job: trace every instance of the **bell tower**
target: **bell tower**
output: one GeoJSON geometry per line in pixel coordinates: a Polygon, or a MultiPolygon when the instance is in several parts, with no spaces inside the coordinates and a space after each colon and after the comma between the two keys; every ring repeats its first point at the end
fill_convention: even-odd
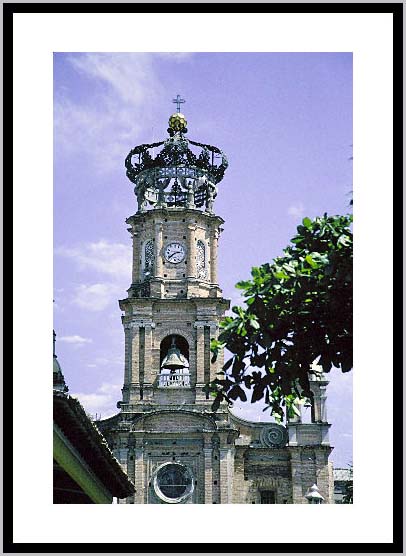
{"type": "Polygon", "coordinates": [[[131,150],[125,161],[127,178],[133,183],[138,205],[138,211],[126,220],[133,243],[132,282],[126,299],[120,300],[120,307],[124,313],[122,320],[125,334],[125,369],[122,401],[118,404],[122,411],[130,412],[141,407],[169,406],[173,404],[193,405],[201,404],[209,409],[211,402],[203,387],[221,369],[222,362],[211,363],[210,341],[217,336],[219,323],[229,306],[229,301],[224,299],[218,282],[217,263],[218,242],[224,220],[213,212],[219,184],[228,165],[226,155],[216,147],[199,143],[187,138],[187,121],[180,111],[181,97],[176,98],[177,110],[169,119],[168,138],[158,143],[140,145],[131,150]]]}
{"type": "Polygon", "coordinates": [[[133,184],[138,205],[136,213],[126,220],[133,244],[132,277],[127,297],[119,301],[125,338],[124,381],[118,414],[97,423],[113,452],[135,487],[134,494],[118,502],[129,504],[307,503],[306,492],[315,485],[320,491],[319,499],[331,504],[333,479],[328,457],[331,451],[325,407],[326,378],[313,369],[311,422],[307,424],[299,409],[283,424],[244,420],[232,413],[223,401],[215,413],[211,408],[213,399],[205,392],[205,385],[223,370],[223,361],[220,356],[213,364],[210,349],[211,339],[218,337],[219,325],[230,303],[222,297],[217,271],[218,243],[224,221],[213,211],[217,190],[228,164],[224,153],[216,147],[196,142],[187,137],[187,121],[179,109],[183,99],[177,96],[178,110],[169,119],[168,137],[164,141],[136,146],[128,155],[125,162],[127,176],[133,184]]]}

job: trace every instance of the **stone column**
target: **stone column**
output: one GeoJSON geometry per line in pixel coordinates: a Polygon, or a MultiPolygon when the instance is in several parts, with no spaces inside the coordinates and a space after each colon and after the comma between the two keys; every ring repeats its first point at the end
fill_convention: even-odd
{"type": "Polygon", "coordinates": [[[327,415],[327,407],[326,403],[327,397],[326,392],[327,386],[323,385],[320,385],[320,418],[321,422],[326,423],[328,422],[327,415]]]}
{"type": "Polygon", "coordinates": [[[210,279],[212,284],[218,284],[217,265],[217,260],[218,244],[219,232],[217,228],[212,231],[210,242],[210,270],[211,274],[210,279]]]}
{"type": "Polygon", "coordinates": [[[124,386],[129,386],[131,382],[131,372],[132,364],[131,366],[132,358],[132,330],[129,324],[124,324],[125,346],[125,351],[124,374],[124,386]]]}
{"type": "Polygon", "coordinates": [[[146,503],[146,493],[144,473],[144,451],[142,446],[137,446],[135,450],[135,474],[134,483],[136,491],[135,496],[135,503],[141,504],[146,503]]]}
{"type": "Polygon", "coordinates": [[[306,501],[303,495],[302,482],[302,475],[301,471],[302,465],[300,453],[299,449],[290,449],[291,459],[292,490],[292,504],[302,504],[306,501]]]}
{"type": "Polygon", "coordinates": [[[330,476],[328,462],[327,453],[323,450],[315,450],[315,455],[316,475],[317,485],[319,489],[320,493],[324,498],[324,503],[331,503],[331,500],[329,499],[330,489],[330,476]]]}
{"type": "Polygon", "coordinates": [[[195,326],[196,330],[196,384],[204,384],[204,323],[196,322],[194,326],[195,326]]]}
{"type": "MultiPolygon", "coordinates": [[[[211,361],[212,357],[210,352],[210,379],[211,381],[215,379],[216,378],[216,374],[218,371],[218,358],[213,364],[211,361]]],[[[211,322],[210,325],[210,340],[213,339],[217,339],[218,327],[217,323],[211,322]]],[[[210,346],[209,344],[209,348],[210,350],[210,346]]]]}
{"type": "Polygon", "coordinates": [[[132,280],[133,283],[140,281],[140,265],[141,253],[140,234],[139,229],[135,228],[132,233],[133,241],[133,257],[132,280]]]}
{"type": "Polygon", "coordinates": [[[291,421],[288,423],[288,427],[289,443],[290,446],[296,446],[298,445],[297,434],[297,427],[295,423],[291,421]]]}
{"type": "MultiPolygon", "coordinates": [[[[134,449],[133,447],[129,447],[127,454],[127,474],[130,480],[134,483],[135,479],[135,456],[134,449]]],[[[135,494],[131,495],[127,498],[127,503],[131,503],[134,504],[135,500],[135,494]]]]}
{"type": "Polygon", "coordinates": [[[313,400],[313,413],[315,422],[321,422],[326,423],[327,421],[326,398],[327,400],[326,389],[329,382],[325,380],[324,375],[319,379],[316,374],[312,374],[310,380],[310,388],[314,395],[313,400]]]}
{"type": "Polygon", "coordinates": [[[154,376],[152,366],[152,329],[156,325],[153,323],[146,323],[145,326],[144,354],[144,383],[153,385],[152,384],[154,380],[154,376]]]}
{"type": "Polygon", "coordinates": [[[131,383],[140,383],[139,370],[140,359],[139,356],[140,347],[139,338],[139,325],[132,323],[131,352],[131,383]]]}
{"type": "Polygon", "coordinates": [[[195,237],[196,225],[189,222],[187,229],[187,278],[196,278],[196,241],[195,237]]]}
{"type": "Polygon", "coordinates": [[[213,452],[212,455],[212,467],[213,489],[213,505],[214,503],[218,504],[221,503],[220,488],[220,463],[219,440],[215,435],[212,439],[213,452]]]}
{"type": "Polygon", "coordinates": [[[205,436],[204,441],[204,489],[205,495],[204,504],[212,504],[213,500],[213,461],[212,463],[213,452],[211,440],[209,437],[205,436]]]}
{"type": "Polygon", "coordinates": [[[160,278],[164,277],[163,276],[162,252],[163,242],[163,226],[162,222],[157,222],[155,225],[155,277],[160,278]]]}
{"type": "Polygon", "coordinates": [[[220,494],[221,500],[219,501],[223,504],[230,503],[232,502],[232,495],[233,473],[231,462],[231,448],[220,448],[220,494]]]}

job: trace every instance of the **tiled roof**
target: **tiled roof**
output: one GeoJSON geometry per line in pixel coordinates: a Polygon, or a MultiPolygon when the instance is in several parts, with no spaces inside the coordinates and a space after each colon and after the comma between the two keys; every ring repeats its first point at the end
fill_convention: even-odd
{"type": "Polygon", "coordinates": [[[94,472],[113,495],[119,498],[124,498],[134,493],[134,486],[109,448],[104,437],[89,418],[78,400],[60,392],[54,391],[54,412],[54,422],[62,431],[75,447],[94,472]]]}

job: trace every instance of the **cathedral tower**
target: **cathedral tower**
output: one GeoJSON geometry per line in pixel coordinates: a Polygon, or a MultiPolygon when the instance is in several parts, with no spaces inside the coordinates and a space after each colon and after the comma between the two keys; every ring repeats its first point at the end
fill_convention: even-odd
{"type": "Polygon", "coordinates": [[[125,338],[124,382],[119,415],[98,423],[121,463],[136,486],[136,494],[124,503],[218,503],[231,501],[230,485],[225,480],[237,431],[230,425],[226,408],[222,408],[215,414],[211,412],[212,401],[204,387],[222,369],[222,360],[211,363],[210,340],[217,337],[219,324],[229,306],[229,301],[224,299],[218,281],[217,267],[218,243],[224,221],[213,212],[219,184],[228,165],[226,155],[216,147],[199,143],[187,138],[186,118],[178,111],[181,98],[177,96],[178,110],[169,119],[168,138],[158,143],[136,146],[128,155],[125,162],[127,176],[133,184],[138,206],[137,212],[126,220],[133,242],[132,281],[127,298],[120,301],[125,338]]]}
{"type": "Polygon", "coordinates": [[[120,307],[125,313],[123,320],[125,335],[125,369],[122,410],[148,405],[194,404],[198,402],[206,406],[209,402],[204,386],[219,371],[221,362],[211,363],[210,340],[216,337],[219,323],[230,303],[224,300],[218,283],[217,266],[218,239],[222,229],[223,219],[213,213],[213,207],[218,185],[228,164],[225,156],[218,148],[188,140],[185,117],[178,111],[169,120],[169,139],[152,145],[142,145],[133,149],[126,158],[127,177],[134,183],[138,206],[138,212],[126,220],[133,240],[132,283],[128,291],[128,297],[120,302],[120,307]],[[154,159],[151,155],[151,149],[163,148],[154,159]]]}
{"type": "Polygon", "coordinates": [[[187,122],[180,110],[181,98],[177,96],[178,110],[169,118],[168,139],[157,143],[140,145],[131,150],[125,161],[127,176],[134,186],[139,210],[126,220],[133,244],[132,279],[127,298],[120,300],[125,339],[124,381],[118,415],[96,423],[136,488],[135,494],[119,503],[155,504],[160,503],[307,503],[305,496],[311,486],[317,485],[326,503],[332,501],[332,468],[327,459],[331,451],[325,408],[325,389],[327,382],[320,372],[311,382],[314,395],[310,423],[305,423],[299,416],[293,417],[285,425],[245,421],[233,415],[223,403],[214,414],[211,409],[213,399],[206,393],[205,385],[222,370],[223,360],[211,361],[210,341],[218,336],[219,324],[229,306],[229,301],[223,298],[217,271],[218,243],[224,220],[213,211],[218,186],[228,165],[226,155],[216,147],[200,143],[187,138],[187,122]]]}

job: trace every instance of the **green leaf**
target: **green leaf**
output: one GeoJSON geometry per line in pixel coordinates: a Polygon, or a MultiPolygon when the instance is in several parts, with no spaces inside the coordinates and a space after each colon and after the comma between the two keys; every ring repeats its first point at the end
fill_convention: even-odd
{"type": "Polygon", "coordinates": [[[247,397],[243,389],[238,385],[234,385],[229,391],[228,393],[228,397],[233,400],[242,399],[240,400],[244,402],[247,401],[247,397]]]}
{"type": "Polygon", "coordinates": [[[303,225],[308,229],[310,229],[312,226],[312,222],[310,218],[306,217],[302,220],[303,225]]]}
{"type": "Polygon", "coordinates": [[[279,271],[274,273],[274,277],[279,280],[284,279],[288,279],[289,277],[289,275],[288,275],[282,271],[279,271]]]}
{"type": "Polygon", "coordinates": [[[241,281],[236,284],[235,287],[239,289],[246,290],[252,286],[252,282],[248,280],[244,281],[241,281]]]}
{"type": "Polygon", "coordinates": [[[315,262],[310,254],[305,257],[306,262],[313,268],[318,268],[319,265],[315,262]]]}
{"type": "Polygon", "coordinates": [[[230,358],[223,366],[223,371],[225,372],[230,367],[233,362],[233,358],[230,358]]]}

